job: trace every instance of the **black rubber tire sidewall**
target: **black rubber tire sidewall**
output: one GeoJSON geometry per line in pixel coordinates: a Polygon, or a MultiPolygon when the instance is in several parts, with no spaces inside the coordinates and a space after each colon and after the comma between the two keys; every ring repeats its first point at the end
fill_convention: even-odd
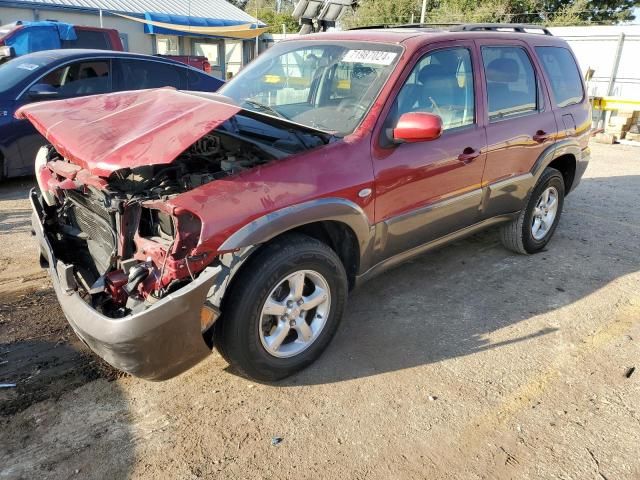
{"type": "Polygon", "coordinates": [[[284,378],[303,369],[315,360],[325,349],[335,333],[344,311],[348,289],[347,277],[340,259],[328,246],[310,237],[293,233],[264,247],[245,265],[232,284],[228,299],[225,303],[222,317],[216,324],[214,335],[214,342],[227,361],[245,375],[258,380],[272,381],[284,378]],[[273,288],[287,276],[297,270],[313,270],[321,274],[329,285],[331,297],[331,305],[329,317],[320,335],[310,347],[293,358],[278,358],[271,355],[265,350],[260,340],[258,331],[261,309],[267,297],[273,288]]]}
{"type": "Polygon", "coordinates": [[[553,236],[559,222],[563,208],[565,192],[564,180],[560,172],[551,168],[547,168],[544,172],[534,189],[530,197],[526,210],[522,227],[522,234],[523,246],[528,253],[534,253],[543,249],[553,236]],[[534,239],[531,228],[534,210],[541,194],[550,186],[555,187],[558,192],[558,210],[552,226],[545,236],[539,240],[534,239]]]}

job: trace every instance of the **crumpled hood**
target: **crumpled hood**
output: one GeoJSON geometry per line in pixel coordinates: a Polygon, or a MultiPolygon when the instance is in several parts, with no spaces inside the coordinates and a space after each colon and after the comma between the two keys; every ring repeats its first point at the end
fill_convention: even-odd
{"type": "Polygon", "coordinates": [[[98,176],[107,177],[114,171],[124,168],[171,163],[187,148],[203,136],[239,112],[242,108],[232,104],[167,88],[150,90],[132,91],[62,100],[35,103],[24,106],[16,112],[16,118],[29,120],[63,157],[98,176]]]}

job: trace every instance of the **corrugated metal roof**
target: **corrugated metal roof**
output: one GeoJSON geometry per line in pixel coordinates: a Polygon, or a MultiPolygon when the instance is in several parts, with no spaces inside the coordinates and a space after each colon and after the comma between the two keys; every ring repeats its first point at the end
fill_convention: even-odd
{"type": "MultiPolygon", "coordinates": [[[[243,21],[248,22],[256,22],[255,18],[224,0],[90,0],[22,0],[18,2],[14,1],[10,3],[17,3],[35,7],[64,7],[118,12],[122,13],[141,14],[148,12],[208,18],[243,21]]],[[[0,1],[0,5],[4,3],[9,3],[0,1]]]]}

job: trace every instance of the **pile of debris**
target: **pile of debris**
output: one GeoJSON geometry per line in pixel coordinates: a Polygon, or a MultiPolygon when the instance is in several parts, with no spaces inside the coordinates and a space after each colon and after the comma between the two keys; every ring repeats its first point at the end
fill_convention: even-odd
{"type": "Polygon", "coordinates": [[[604,132],[596,135],[595,140],[601,143],[605,143],[612,144],[622,140],[623,143],[632,142],[640,142],[640,110],[618,110],[611,113],[608,120],[605,125],[604,132]]]}

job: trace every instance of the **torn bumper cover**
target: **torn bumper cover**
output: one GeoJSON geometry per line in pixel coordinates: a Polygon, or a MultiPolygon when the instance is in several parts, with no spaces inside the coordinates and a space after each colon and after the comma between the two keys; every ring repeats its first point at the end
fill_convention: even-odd
{"type": "Polygon", "coordinates": [[[212,353],[202,337],[200,315],[209,292],[226,274],[227,270],[220,265],[207,267],[193,282],[157,302],[144,311],[121,318],[109,318],[97,312],[86,303],[77,292],[67,287],[67,282],[60,274],[67,266],[56,259],[43,226],[43,208],[38,192],[34,189],[29,193],[33,210],[32,225],[40,246],[41,254],[48,263],[48,268],[57,298],[68,321],[78,336],[97,354],[116,368],[148,380],[165,380],[185,371],[212,353]]]}

